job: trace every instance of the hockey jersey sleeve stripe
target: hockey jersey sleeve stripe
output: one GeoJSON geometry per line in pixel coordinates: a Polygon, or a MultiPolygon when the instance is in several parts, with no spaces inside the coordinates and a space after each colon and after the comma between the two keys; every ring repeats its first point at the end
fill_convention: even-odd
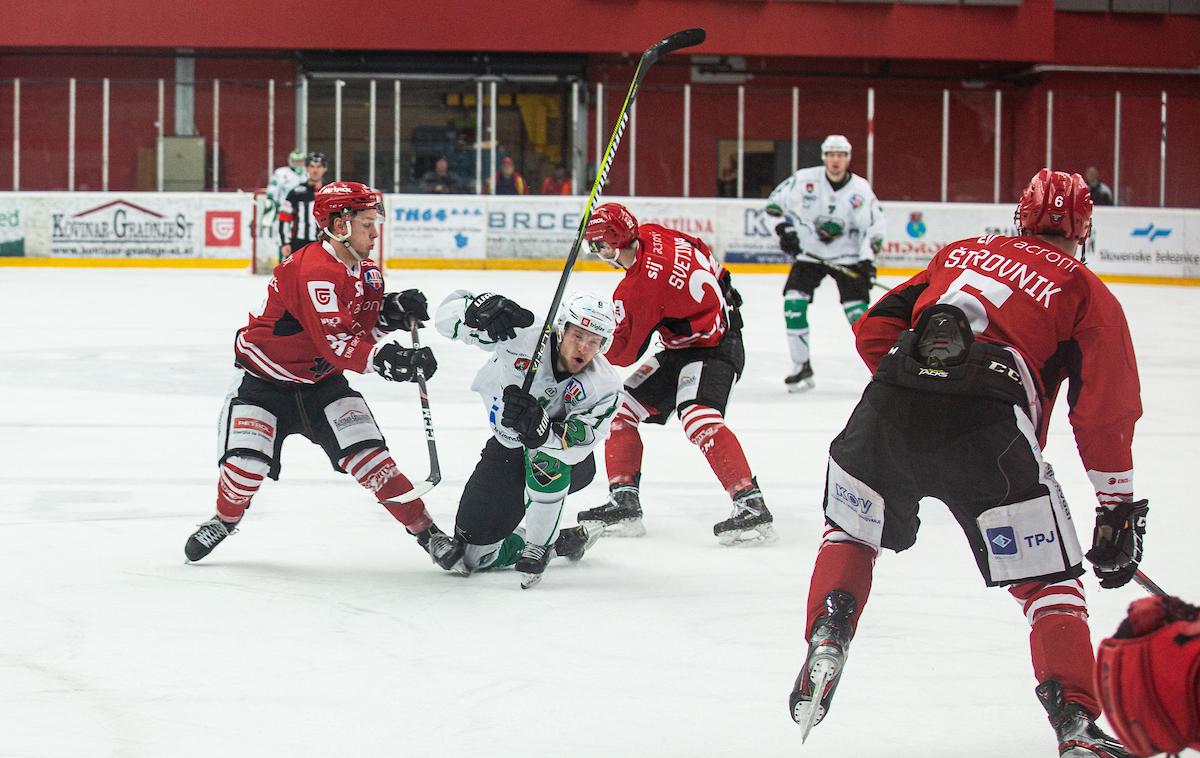
{"type": "Polygon", "coordinates": [[[313,380],[298,376],[288,371],[271,360],[256,346],[246,340],[243,334],[239,334],[235,343],[238,355],[252,365],[255,369],[268,377],[281,381],[311,384],[313,380]]]}

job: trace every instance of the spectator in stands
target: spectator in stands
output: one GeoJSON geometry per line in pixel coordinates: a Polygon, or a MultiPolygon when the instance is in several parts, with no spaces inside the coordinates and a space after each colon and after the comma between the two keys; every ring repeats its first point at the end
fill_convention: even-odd
{"type": "Polygon", "coordinates": [[[563,164],[557,164],[550,176],[545,177],[542,183],[539,194],[544,195],[569,195],[573,194],[573,185],[565,167],[563,164]]]}
{"type": "Polygon", "coordinates": [[[1096,166],[1088,166],[1084,172],[1084,178],[1092,197],[1093,205],[1098,206],[1110,206],[1114,205],[1114,196],[1112,190],[1104,183],[1100,179],[1100,173],[1096,166]]]}
{"type": "Polygon", "coordinates": [[[420,181],[420,191],[424,193],[445,194],[461,193],[465,191],[463,180],[450,170],[448,161],[445,155],[438,155],[434,169],[425,172],[420,181]]]}
{"type": "Polygon", "coordinates": [[[504,156],[501,161],[500,168],[494,179],[495,185],[495,194],[502,195],[527,195],[527,185],[522,175],[515,170],[515,162],[511,156],[504,156]]]}

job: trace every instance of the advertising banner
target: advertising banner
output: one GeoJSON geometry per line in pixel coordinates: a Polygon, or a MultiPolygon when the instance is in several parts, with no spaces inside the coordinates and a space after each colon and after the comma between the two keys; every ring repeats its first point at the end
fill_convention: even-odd
{"type": "MultiPolygon", "coordinates": [[[[251,195],[242,193],[22,193],[13,195],[14,202],[0,206],[0,213],[7,210],[10,219],[18,219],[23,236],[24,255],[42,257],[105,258],[245,258],[250,250],[251,195]]],[[[0,235],[6,225],[0,219],[0,235]]]]}
{"type": "Polygon", "coordinates": [[[475,196],[409,195],[390,195],[385,200],[388,253],[392,258],[422,258],[481,259],[488,256],[486,204],[482,198],[475,196]]]}

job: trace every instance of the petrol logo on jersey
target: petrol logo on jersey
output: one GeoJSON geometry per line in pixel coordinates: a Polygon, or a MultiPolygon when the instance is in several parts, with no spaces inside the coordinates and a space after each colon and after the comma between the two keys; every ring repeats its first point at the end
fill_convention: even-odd
{"type": "Polygon", "coordinates": [[[564,391],[564,400],[568,403],[577,403],[585,399],[587,395],[582,383],[575,378],[571,378],[568,382],[564,391]]]}
{"type": "Polygon", "coordinates": [[[377,268],[372,267],[365,269],[363,277],[367,285],[372,289],[377,291],[381,289],[383,285],[383,281],[381,273],[377,268]]]}
{"type": "Polygon", "coordinates": [[[1002,526],[986,529],[986,539],[992,554],[998,557],[1014,556],[1018,554],[1019,548],[1013,526],[1002,526]]]}

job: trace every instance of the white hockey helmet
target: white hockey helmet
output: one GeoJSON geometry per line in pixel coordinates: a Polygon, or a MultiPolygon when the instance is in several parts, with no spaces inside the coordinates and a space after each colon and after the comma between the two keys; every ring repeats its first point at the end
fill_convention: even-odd
{"type": "Polygon", "coordinates": [[[598,335],[603,339],[599,351],[603,352],[610,342],[616,327],[615,313],[611,300],[589,292],[580,291],[569,294],[560,305],[555,319],[554,330],[561,341],[567,324],[574,324],[580,328],[598,335]]]}
{"type": "Polygon", "coordinates": [[[845,136],[840,134],[829,134],[821,144],[821,155],[823,159],[829,152],[845,152],[848,159],[851,157],[851,144],[845,136]]]}

